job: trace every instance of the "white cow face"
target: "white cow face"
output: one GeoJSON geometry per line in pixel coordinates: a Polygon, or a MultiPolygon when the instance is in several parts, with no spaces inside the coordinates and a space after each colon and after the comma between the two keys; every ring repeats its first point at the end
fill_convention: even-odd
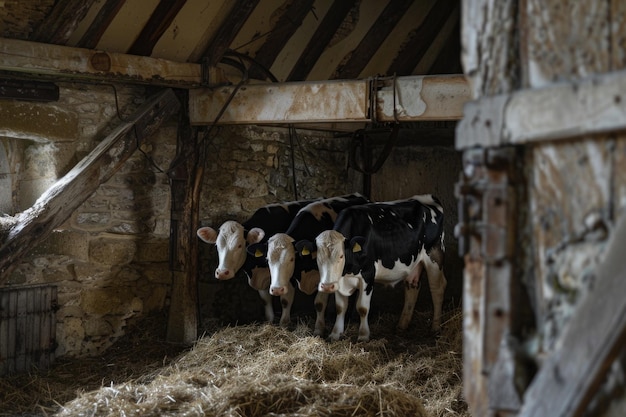
{"type": "Polygon", "coordinates": [[[264,232],[260,229],[254,228],[248,232],[248,242],[244,237],[244,228],[240,223],[233,221],[227,221],[220,226],[219,232],[209,227],[202,227],[197,230],[197,235],[204,241],[211,244],[215,244],[217,248],[219,261],[218,266],[215,271],[215,278],[222,280],[232,279],[244,264],[247,256],[246,247],[246,243],[255,243],[263,238],[264,232]]]}
{"type": "Polygon", "coordinates": [[[271,295],[280,296],[288,293],[290,287],[289,282],[294,273],[296,253],[294,245],[294,239],[283,233],[277,233],[268,240],[267,253],[267,257],[271,278],[270,291],[271,295]]]}
{"type": "Polygon", "coordinates": [[[318,290],[321,292],[331,293],[336,292],[339,288],[339,282],[343,274],[345,263],[345,246],[344,248],[345,237],[339,232],[332,230],[322,232],[316,239],[317,253],[317,261],[320,277],[320,281],[318,290]]]}

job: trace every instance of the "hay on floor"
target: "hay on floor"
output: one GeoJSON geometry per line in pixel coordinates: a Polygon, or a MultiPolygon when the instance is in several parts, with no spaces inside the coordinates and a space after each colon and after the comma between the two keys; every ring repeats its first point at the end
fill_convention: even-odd
{"type": "Polygon", "coordinates": [[[200,339],[193,347],[166,366],[157,368],[128,380],[113,382],[96,390],[79,393],[75,399],[65,402],[55,415],[60,417],[79,416],[305,416],[347,416],[360,415],[383,416],[469,416],[466,405],[461,399],[461,312],[456,310],[448,314],[444,330],[439,338],[423,337],[416,331],[411,334],[395,334],[396,317],[381,318],[371,324],[373,340],[355,344],[357,325],[348,325],[348,338],[332,343],[311,335],[309,323],[300,323],[293,331],[266,324],[227,327],[200,339]]]}

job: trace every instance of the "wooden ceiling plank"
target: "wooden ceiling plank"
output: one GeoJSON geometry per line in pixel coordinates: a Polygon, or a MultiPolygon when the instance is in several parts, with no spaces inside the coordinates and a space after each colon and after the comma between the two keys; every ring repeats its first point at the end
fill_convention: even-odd
{"type": "Polygon", "coordinates": [[[305,80],[317,61],[344,20],[356,2],[356,0],[342,0],[335,1],[312,37],[295,65],[287,78],[288,81],[300,81],[305,80]]]}
{"type": "MultiPolygon", "coordinates": [[[[356,80],[313,81],[280,83],[251,84],[240,90],[231,98],[234,87],[230,86],[212,89],[193,89],[189,91],[189,110],[191,123],[195,125],[212,124],[226,102],[230,100],[218,123],[223,124],[327,123],[354,122],[371,122],[369,93],[372,89],[370,79],[356,80]]],[[[442,120],[460,120],[463,116],[463,108],[470,98],[470,90],[464,75],[422,76],[398,77],[395,81],[387,80],[376,87],[376,99],[371,101],[376,105],[376,121],[381,122],[406,122],[442,120]]]]}
{"type": "Polygon", "coordinates": [[[96,0],[58,0],[50,13],[39,25],[33,32],[29,38],[29,40],[60,45],[65,45],[81,20],[84,18],[96,0]]]}
{"type": "Polygon", "coordinates": [[[58,227],[86,200],[96,191],[100,184],[105,182],[117,171],[139,146],[150,138],[162,123],[178,111],[180,103],[172,90],[168,89],[153,96],[133,114],[129,121],[122,123],[71,170],[50,187],[37,201],[32,207],[16,215],[16,222],[8,232],[7,238],[0,247],[0,286],[8,279],[10,270],[16,265],[16,261],[26,254],[35,246],[44,240],[54,229],[58,227]]]}
{"type": "Polygon", "coordinates": [[[77,44],[78,47],[92,49],[96,47],[102,36],[124,4],[126,0],[106,0],[100,11],[88,29],[77,44]]]}
{"type": "Polygon", "coordinates": [[[440,49],[438,54],[435,60],[429,69],[427,74],[445,74],[462,73],[463,71],[460,58],[461,56],[460,29],[460,20],[457,20],[450,35],[444,44],[440,49]]]}
{"type": "MultiPolygon", "coordinates": [[[[269,69],[289,40],[301,25],[304,19],[311,10],[314,0],[294,0],[289,7],[277,21],[275,26],[267,36],[265,42],[260,46],[255,55],[255,61],[264,68],[269,69]]],[[[250,78],[261,79],[266,79],[266,74],[260,69],[253,66],[250,69],[250,78]]]]}
{"type": "MultiPolygon", "coordinates": [[[[0,71],[7,71],[51,76],[55,78],[91,80],[95,82],[123,82],[189,88],[201,85],[202,81],[201,68],[200,64],[186,63],[179,63],[162,59],[107,52],[9,39],[0,38],[0,71]]],[[[220,71],[215,68],[210,68],[209,75],[209,85],[222,84],[226,81],[220,76],[220,71]]]]}
{"type": "Polygon", "coordinates": [[[356,48],[352,52],[350,57],[347,62],[339,67],[336,74],[333,78],[340,79],[348,79],[357,78],[362,71],[406,12],[413,2],[413,0],[405,0],[401,1],[390,1],[385,8],[374,24],[356,48]]]}
{"type": "Polygon", "coordinates": [[[440,29],[445,23],[458,5],[460,0],[439,0],[432,8],[420,27],[409,35],[409,37],[388,69],[386,73],[391,75],[392,74],[404,75],[411,74],[413,70],[426,53],[429,47],[438,34],[440,29]]]}
{"type": "Polygon", "coordinates": [[[127,52],[129,54],[145,56],[150,56],[156,44],[185,4],[187,0],[161,0],[148,21],[133,44],[127,52]]]}
{"type": "Polygon", "coordinates": [[[228,49],[239,31],[255,8],[260,0],[238,0],[230,13],[223,22],[214,38],[202,55],[207,58],[210,66],[217,65],[223,56],[225,51],[228,49]]]}

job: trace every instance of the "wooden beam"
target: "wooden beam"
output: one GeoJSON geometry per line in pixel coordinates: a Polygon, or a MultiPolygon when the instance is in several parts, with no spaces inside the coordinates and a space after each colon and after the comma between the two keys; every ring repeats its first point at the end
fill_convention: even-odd
{"type": "Polygon", "coordinates": [[[180,104],[172,90],[169,89],[155,95],[136,111],[129,121],[122,123],[89,154],[84,158],[71,170],[48,189],[35,203],[32,207],[16,215],[13,223],[0,249],[0,285],[8,279],[11,268],[18,260],[48,236],[53,230],[61,225],[72,213],[77,208],[94,193],[101,183],[105,182],[115,173],[142,142],[147,139],[158,129],[162,122],[178,111],[180,104]]]}
{"type": "Polygon", "coordinates": [[[126,0],[106,0],[88,29],[83,35],[77,45],[79,47],[92,49],[96,47],[102,36],[124,4],[126,0]]]}
{"type": "Polygon", "coordinates": [[[563,417],[582,416],[601,383],[612,363],[623,350],[626,338],[626,266],[623,261],[624,246],[626,245],[626,216],[622,215],[620,221],[613,231],[612,237],[608,244],[606,256],[603,262],[596,272],[594,284],[571,317],[557,344],[561,349],[554,351],[545,361],[526,393],[524,404],[518,417],[544,416],[563,417]]]}
{"type": "Polygon", "coordinates": [[[413,70],[424,56],[439,32],[454,10],[459,7],[459,0],[440,0],[435,3],[424,20],[420,27],[411,33],[396,57],[387,70],[388,75],[396,74],[403,75],[411,74],[413,70]]]}
{"type": "Polygon", "coordinates": [[[463,149],[478,146],[502,146],[508,144],[519,144],[557,140],[607,133],[626,129],[626,74],[626,70],[593,76],[580,81],[554,84],[540,89],[520,90],[512,94],[487,97],[466,104],[464,117],[457,129],[456,148],[463,149]]]}
{"type": "MultiPolygon", "coordinates": [[[[96,82],[119,82],[156,85],[183,88],[197,87],[202,84],[201,65],[191,63],[179,63],[161,59],[62,46],[52,45],[12,39],[0,38],[0,71],[5,71],[52,76],[56,79],[60,78],[71,79],[84,79],[96,82]]],[[[223,84],[225,80],[217,68],[210,68],[208,79],[208,84],[223,84]]]]}
{"type": "Polygon", "coordinates": [[[93,0],[58,0],[55,4],[50,14],[46,16],[29,37],[31,41],[45,41],[46,43],[63,45],[67,42],[76,28],[92,6],[97,1],[93,0]]]}
{"type": "MultiPolygon", "coordinates": [[[[269,70],[277,57],[296,31],[301,25],[304,19],[311,10],[314,0],[295,0],[281,16],[277,21],[275,25],[267,36],[264,42],[257,51],[254,59],[260,65],[269,70]]],[[[254,66],[250,67],[249,76],[253,79],[266,79],[266,74],[254,66]]]]}
{"type": "Polygon", "coordinates": [[[241,28],[255,9],[260,0],[237,0],[230,13],[222,23],[217,33],[205,51],[202,56],[207,58],[208,64],[211,66],[217,65],[223,57],[224,53],[230,46],[241,28]]]}
{"type": "Polygon", "coordinates": [[[372,26],[356,48],[350,52],[350,57],[346,62],[338,67],[336,74],[333,78],[340,79],[347,79],[358,78],[362,71],[383,43],[387,37],[397,25],[400,20],[413,2],[412,0],[403,0],[399,1],[390,1],[372,26]]]}
{"type": "MultiPolygon", "coordinates": [[[[247,85],[237,92],[221,117],[218,124],[246,124],[366,122],[375,120],[379,122],[392,122],[396,120],[403,122],[434,120],[457,120],[463,117],[463,106],[470,98],[470,91],[464,75],[420,76],[398,77],[394,83],[393,79],[377,80],[356,80],[262,84],[247,85]],[[375,100],[370,100],[370,91],[376,91],[375,100]],[[371,105],[375,105],[375,112],[370,111],[371,105]],[[394,100],[396,112],[394,117],[394,100]]],[[[211,125],[232,94],[234,87],[229,86],[215,89],[191,89],[189,98],[190,120],[193,125],[211,125]]]]}
{"type": "Polygon", "coordinates": [[[356,0],[342,0],[340,1],[334,1],[315,32],[295,65],[287,78],[288,81],[301,81],[305,80],[307,76],[337,31],[343,21],[354,5],[356,0]]]}
{"type": "Polygon", "coordinates": [[[170,25],[180,10],[186,2],[186,0],[161,0],[133,44],[127,52],[130,54],[137,55],[147,56],[151,55],[154,47],[160,38],[170,25]]]}

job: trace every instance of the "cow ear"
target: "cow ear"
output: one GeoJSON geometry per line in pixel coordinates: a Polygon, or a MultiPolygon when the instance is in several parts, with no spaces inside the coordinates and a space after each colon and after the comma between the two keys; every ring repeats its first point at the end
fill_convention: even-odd
{"type": "Polygon", "coordinates": [[[361,236],[356,236],[351,239],[349,245],[350,251],[353,253],[357,253],[362,252],[365,244],[365,238],[361,236]]]}
{"type": "Polygon", "coordinates": [[[308,240],[301,240],[297,242],[294,244],[296,250],[301,257],[310,256],[317,251],[316,243],[308,240]]]}
{"type": "Polygon", "coordinates": [[[247,246],[247,250],[248,254],[249,254],[255,258],[263,258],[267,256],[267,244],[265,243],[256,243],[247,246]]]}
{"type": "Polygon", "coordinates": [[[218,232],[214,229],[210,227],[202,227],[198,229],[197,230],[197,236],[203,241],[207,243],[214,244],[215,244],[217,238],[218,232]]]}
{"type": "Polygon", "coordinates": [[[248,244],[253,244],[261,242],[265,235],[265,233],[263,229],[255,227],[248,231],[247,235],[246,240],[248,244]]]}

